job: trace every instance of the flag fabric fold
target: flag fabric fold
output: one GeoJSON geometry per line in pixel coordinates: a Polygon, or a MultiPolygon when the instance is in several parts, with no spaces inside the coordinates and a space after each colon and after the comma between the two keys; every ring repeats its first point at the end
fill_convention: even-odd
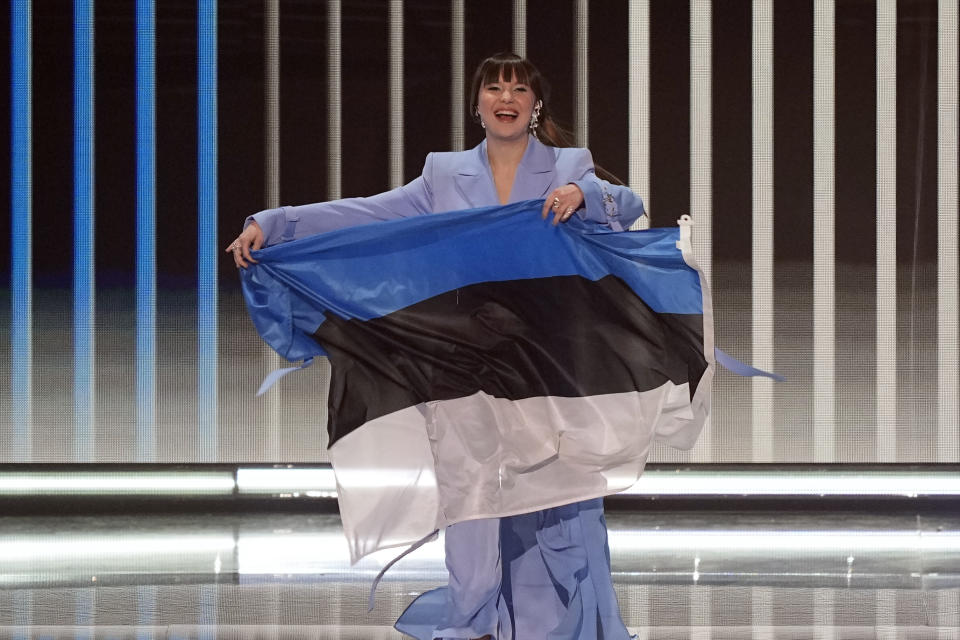
{"type": "Polygon", "coordinates": [[[341,514],[353,561],[380,548],[412,543],[437,529],[462,520],[513,515],[615,493],[637,481],[655,437],[681,448],[692,446],[710,410],[710,382],[714,368],[712,315],[708,290],[690,254],[688,226],[621,232],[575,218],[557,227],[540,219],[541,200],[502,206],[410,218],[334,231],[255,252],[256,264],[240,273],[251,319],[264,340],[290,361],[326,355],[331,361],[328,421],[331,460],[337,477],[341,514]]]}

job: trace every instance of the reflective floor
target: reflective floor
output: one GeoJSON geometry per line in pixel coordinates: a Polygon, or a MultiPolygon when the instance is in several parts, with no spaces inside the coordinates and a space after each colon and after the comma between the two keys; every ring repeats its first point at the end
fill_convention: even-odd
{"type": "MultiPolygon", "coordinates": [[[[370,580],[394,554],[390,550],[350,567],[338,515],[241,514],[131,515],[0,518],[0,638],[263,638],[400,639],[390,624],[416,595],[445,581],[441,543],[428,544],[398,563],[383,579],[373,611],[365,611],[370,580]]],[[[832,638],[960,638],[960,513],[948,508],[941,515],[822,513],[652,511],[648,507],[607,510],[614,578],[624,620],[640,638],[832,638]]]]}

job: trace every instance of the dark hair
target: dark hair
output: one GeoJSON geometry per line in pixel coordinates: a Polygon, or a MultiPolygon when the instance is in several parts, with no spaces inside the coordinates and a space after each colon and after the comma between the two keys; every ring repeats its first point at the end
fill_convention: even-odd
{"type": "MultiPolygon", "coordinates": [[[[489,83],[497,83],[502,76],[506,81],[518,82],[528,85],[542,104],[539,117],[539,124],[534,133],[535,137],[544,144],[555,147],[574,147],[572,133],[557,123],[553,116],[549,104],[550,87],[547,81],[530,61],[511,52],[501,52],[488,57],[480,63],[474,73],[471,85],[469,113],[475,122],[479,122],[478,105],[478,98],[481,87],[489,83]]],[[[620,185],[624,184],[619,178],[595,163],[595,171],[601,178],[620,185]]]]}
{"type": "Polygon", "coordinates": [[[506,81],[520,82],[529,86],[538,100],[542,102],[539,118],[539,125],[534,134],[542,143],[556,147],[574,147],[571,133],[557,124],[553,117],[549,104],[550,87],[537,68],[528,60],[510,52],[501,52],[487,58],[480,63],[474,73],[471,87],[469,113],[474,120],[479,122],[478,109],[478,98],[481,87],[490,83],[497,83],[502,76],[506,81]]]}

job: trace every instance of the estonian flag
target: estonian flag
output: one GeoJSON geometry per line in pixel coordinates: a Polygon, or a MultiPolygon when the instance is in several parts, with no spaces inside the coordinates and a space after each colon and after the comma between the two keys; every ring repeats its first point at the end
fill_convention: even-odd
{"type": "Polygon", "coordinates": [[[327,355],[331,365],[328,430],[343,523],[354,561],[380,548],[409,544],[455,521],[517,514],[615,493],[637,481],[655,436],[683,449],[692,446],[708,415],[714,362],[710,295],[690,253],[689,226],[620,232],[575,217],[556,227],[540,219],[541,200],[504,206],[416,217],[338,230],[257,251],[258,263],[240,273],[248,308],[260,336],[289,361],[327,355]]]}

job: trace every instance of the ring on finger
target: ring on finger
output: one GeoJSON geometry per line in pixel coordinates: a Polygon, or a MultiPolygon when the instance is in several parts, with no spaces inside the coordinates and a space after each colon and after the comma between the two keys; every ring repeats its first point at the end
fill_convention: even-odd
{"type": "Polygon", "coordinates": [[[560,204],[560,200],[556,196],[553,200],[553,208],[559,210],[560,204]]]}
{"type": "Polygon", "coordinates": [[[574,207],[568,207],[565,211],[564,215],[566,216],[570,216],[575,210],[574,207]]]}

